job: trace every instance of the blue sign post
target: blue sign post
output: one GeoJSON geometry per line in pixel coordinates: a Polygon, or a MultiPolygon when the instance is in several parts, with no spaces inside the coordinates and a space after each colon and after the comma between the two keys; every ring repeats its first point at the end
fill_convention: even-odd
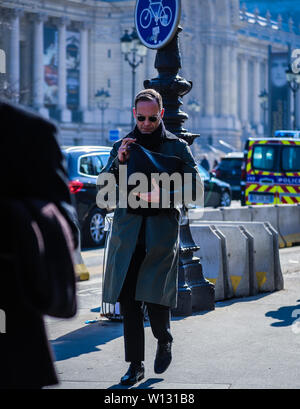
{"type": "Polygon", "coordinates": [[[138,34],[141,41],[146,47],[153,49],[158,49],[167,45],[173,38],[177,30],[181,13],[181,0],[137,0],[135,12],[135,23],[138,34]]]}

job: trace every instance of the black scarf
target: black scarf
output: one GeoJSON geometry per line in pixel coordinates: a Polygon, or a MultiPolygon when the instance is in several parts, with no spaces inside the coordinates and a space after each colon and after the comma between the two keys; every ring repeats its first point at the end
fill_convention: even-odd
{"type": "Polygon", "coordinates": [[[136,143],[147,149],[151,151],[158,152],[159,148],[165,137],[166,131],[165,127],[162,121],[158,127],[153,133],[149,134],[142,134],[139,130],[137,126],[136,125],[133,131],[133,137],[136,138],[136,143]]]}

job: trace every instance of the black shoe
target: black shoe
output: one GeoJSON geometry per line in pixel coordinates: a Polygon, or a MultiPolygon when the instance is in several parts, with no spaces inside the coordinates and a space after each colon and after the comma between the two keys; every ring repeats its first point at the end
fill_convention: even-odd
{"type": "Polygon", "coordinates": [[[158,343],[157,348],[156,356],[154,364],[154,369],[155,373],[160,374],[164,372],[169,366],[171,362],[172,358],[171,350],[172,342],[167,342],[163,343],[158,343]]]}
{"type": "Polygon", "coordinates": [[[144,365],[143,363],[139,364],[131,363],[128,370],[124,376],[121,379],[120,383],[123,385],[133,385],[144,378],[144,365]]]}

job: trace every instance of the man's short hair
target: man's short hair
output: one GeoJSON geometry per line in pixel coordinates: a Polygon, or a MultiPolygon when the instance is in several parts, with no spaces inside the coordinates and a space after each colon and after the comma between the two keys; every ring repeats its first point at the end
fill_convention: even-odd
{"type": "Polygon", "coordinates": [[[161,96],[156,90],[152,89],[146,89],[141,91],[136,95],[135,100],[135,108],[137,108],[137,103],[140,101],[156,101],[159,107],[160,111],[161,111],[163,107],[162,98],[161,96]]]}

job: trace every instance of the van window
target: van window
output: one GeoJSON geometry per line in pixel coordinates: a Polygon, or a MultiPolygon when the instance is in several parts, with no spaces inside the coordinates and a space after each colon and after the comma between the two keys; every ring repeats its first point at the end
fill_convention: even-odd
{"type": "Polygon", "coordinates": [[[254,146],[253,159],[253,168],[255,169],[268,171],[275,171],[275,159],[276,151],[274,146],[267,145],[257,146],[254,146]]]}
{"type": "Polygon", "coordinates": [[[295,172],[300,171],[300,146],[284,146],[282,152],[282,167],[284,171],[289,172],[295,172]]]}

